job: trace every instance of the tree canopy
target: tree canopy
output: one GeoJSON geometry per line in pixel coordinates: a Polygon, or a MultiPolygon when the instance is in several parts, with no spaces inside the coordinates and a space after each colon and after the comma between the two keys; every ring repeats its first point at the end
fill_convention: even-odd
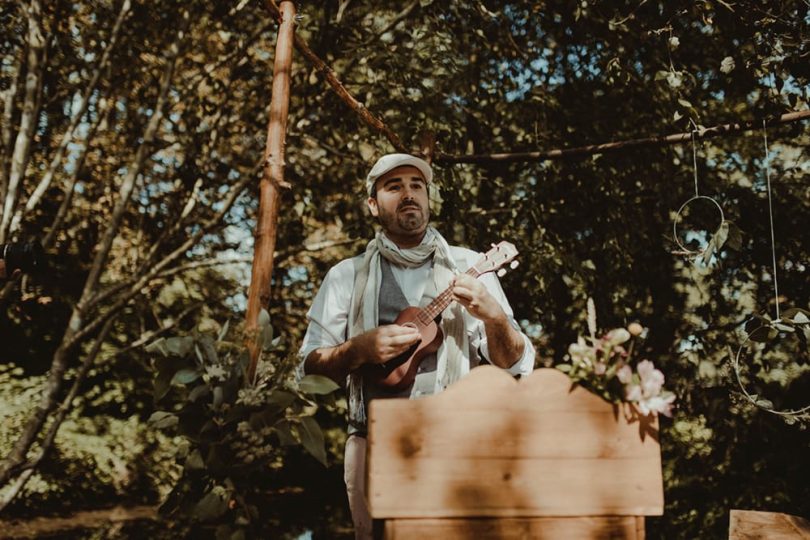
{"type": "MultiPolygon", "coordinates": [[[[606,329],[638,321],[647,329],[643,355],[663,371],[678,398],[675,417],[661,422],[666,506],[664,517],[647,520],[650,537],[725,537],[731,507],[810,515],[807,478],[810,443],[805,421],[772,415],[743,397],[732,368],[750,317],[810,306],[807,253],[810,206],[808,122],[777,124],[774,117],[808,109],[810,7],[805,0],[737,1],[626,1],[470,2],[342,0],[298,3],[297,33],[361,103],[415,150],[422,131],[436,134],[434,223],[450,241],[483,251],[492,242],[508,238],[520,251],[520,266],[501,280],[519,321],[536,343],[538,367],[563,364],[570,344],[587,331],[586,302],[590,296],[606,329]],[[692,131],[696,141],[545,161],[454,164],[449,156],[558,149],[692,131]],[[678,218],[682,241],[702,249],[720,224],[715,205],[702,199],[677,212],[696,192],[716,200],[729,224],[725,245],[696,262],[677,253],[672,224],[678,218]],[[702,129],[718,124],[765,121],[766,127],[704,140],[702,129]]],[[[144,442],[125,468],[146,456],[152,461],[170,445],[144,423],[153,412],[153,357],[140,346],[179,331],[214,329],[243,316],[266,128],[277,23],[264,2],[184,2],[28,0],[1,4],[0,243],[38,238],[48,252],[49,272],[6,281],[2,290],[3,414],[12,420],[0,430],[5,491],[32,461],[59,413],[69,418],[35,474],[45,485],[64,480],[57,464],[82,461],[64,449],[89,429],[121,445],[122,422],[132,422],[144,442]]],[[[392,150],[390,142],[361,120],[325,83],[324,74],[295,52],[286,150],[288,190],[283,190],[269,316],[283,340],[285,363],[292,360],[306,326],[305,311],[330,265],[363,249],[372,232],[362,180],[375,157],[392,150]]],[[[808,352],[802,332],[778,332],[762,351],[744,350],[744,380],[765,406],[794,410],[808,405],[808,352]]],[[[322,407],[317,416],[327,435],[328,470],[289,449],[271,488],[278,494],[328,478],[333,499],[319,503],[343,508],[338,473],[344,405],[339,399],[322,407]]],[[[149,473],[134,469],[112,492],[121,500],[156,501],[177,477],[177,471],[149,473]]],[[[8,509],[18,514],[45,509],[67,495],[31,483],[8,509]]],[[[277,518],[274,531],[345,528],[345,513],[342,524],[277,518]]],[[[91,500],[103,480],[82,482],[91,500]]]]}

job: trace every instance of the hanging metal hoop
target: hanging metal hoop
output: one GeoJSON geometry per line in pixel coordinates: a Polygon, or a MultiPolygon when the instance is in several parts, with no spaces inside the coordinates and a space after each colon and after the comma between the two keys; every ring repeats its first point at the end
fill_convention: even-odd
{"type": "Polygon", "coordinates": [[[720,216],[720,223],[715,230],[716,230],[725,223],[724,213],[719,203],[712,197],[701,195],[695,195],[682,204],[676,214],[673,224],[673,237],[675,242],[681,251],[675,253],[693,257],[698,257],[702,255],[708,247],[700,250],[691,250],[684,246],[678,236],[678,225],[681,220],[681,215],[688,205],[698,200],[702,199],[710,201],[714,204],[718,211],[720,216]]]}
{"type": "Polygon", "coordinates": [[[740,370],[740,360],[743,353],[747,348],[750,341],[750,336],[762,329],[770,327],[769,326],[761,326],[752,332],[748,333],[748,335],[741,345],[736,354],[733,363],[733,367],[737,383],[747,400],[760,409],[770,413],[786,417],[798,417],[810,414],[810,404],[799,409],[787,410],[778,410],[764,405],[761,401],[756,399],[746,388],[742,381],[740,370]]]}

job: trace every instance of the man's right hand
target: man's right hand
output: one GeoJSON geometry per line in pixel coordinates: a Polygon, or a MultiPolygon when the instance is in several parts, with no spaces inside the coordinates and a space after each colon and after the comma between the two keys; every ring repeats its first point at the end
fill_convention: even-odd
{"type": "Polygon", "coordinates": [[[379,364],[395,358],[406,351],[422,338],[416,327],[391,324],[378,327],[352,338],[353,345],[356,355],[351,370],[358,368],[365,363],[379,364]]]}

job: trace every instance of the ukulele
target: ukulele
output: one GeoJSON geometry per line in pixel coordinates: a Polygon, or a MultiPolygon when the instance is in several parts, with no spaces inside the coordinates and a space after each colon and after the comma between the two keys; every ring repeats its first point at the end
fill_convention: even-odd
{"type": "MultiPolygon", "coordinates": [[[[452,285],[442,292],[429,304],[422,308],[410,306],[400,312],[393,324],[415,327],[419,332],[421,340],[399,356],[381,364],[364,364],[361,370],[362,375],[381,388],[392,393],[403,391],[413,384],[421,361],[427,356],[436,352],[439,348],[444,335],[438,324],[441,314],[452,302],[452,285]]],[[[498,270],[498,276],[506,272],[501,267],[511,262],[511,268],[517,267],[517,261],[513,261],[518,253],[514,245],[505,240],[495,245],[465,273],[477,278],[486,273],[498,270]]]]}

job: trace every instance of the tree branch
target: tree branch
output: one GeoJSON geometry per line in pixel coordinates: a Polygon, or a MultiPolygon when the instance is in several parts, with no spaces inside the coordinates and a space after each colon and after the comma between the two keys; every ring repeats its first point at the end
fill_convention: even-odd
{"type": "MultiPolygon", "coordinates": [[[[598,144],[575,148],[532,152],[481,154],[473,155],[454,155],[442,153],[437,154],[436,161],[444,164],[465,163],[480,164],[498,162],[535,162],[574,157],[578,157],[624,150],[630,148],[662,146],[692,141],[693,132],[684,132],[663,136],[659,136],[598,144]]],[[[761,120],[719,125],[694,132],[695,139],[706,139],[761,128],[761,120]]],[[[794,122],[810,118],[810,111],[800,111],[782,115],[767,121],[769,125],[780,124],[794,122]]]]}
{"type": "Polygon", "coordinates": [[[43,71],[42,59],[44,55],[45,43],[41,23],[41,9],[40,0],[32,0],[27,9],[28,28],[27,41],[27,71],[25,85],[25,93],[19,131],[17,135],[11,160],[11,167],[2,208],[2,216],[0,220],[0,245],[6,241],[8,228],[19,197],[18,190],[24,176],[30,155],[30,147],[33,134],[36,128],[39,111],[39,99],[38,94],[41,89],[41,82],[43,71]]]}
{"type": "MultiPolygon", "coordinates": [[[[372,130],[386,137],[396,150],[402,152],[408,152],[408,150],[396,134],[381,120],[372,113],[361,103],[354,98],[337,78],[332,69],[315,54],[297,33],[294,37],[294,46],[324,77],[333,90],[343,102],[347,104],[372,130]]],[[[280,16],[278,8],[274,0],[267,0],[267,5],[272,14],[278,19],[280,16]]]]}
{"type": "Polygon", "coordinates": [[[36,188],[27,201],[25,207],[16,211],[10,225],[9,234],[13,234],[18,228],[24,213],[31,212],[39,202],[52,181],[56,170],[61,163],[68,146],[72,141],[81,119],[88,110],[91,98],[96,89],[101,73],[109,63],[112,50],[116,46],[123,20],[129,12],[130,0],[124,0],[115,22],[109,41],[103,52],[101,57],[95,68],[82,96],[80,107],[71,120],[49,165],[36,188]]]}

